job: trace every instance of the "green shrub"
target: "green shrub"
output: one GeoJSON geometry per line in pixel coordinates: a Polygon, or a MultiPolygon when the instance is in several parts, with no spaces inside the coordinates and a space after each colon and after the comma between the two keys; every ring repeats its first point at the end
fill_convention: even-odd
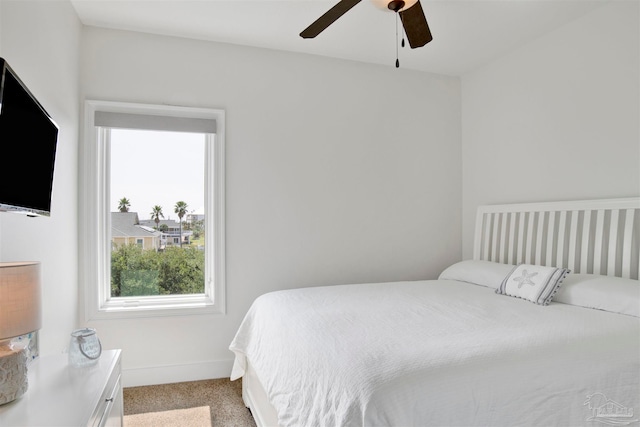
{"type": "Polygon", "coordinates": [[[150,250],[145,250],[134,244],[118,246],[112,251],[111,260],[111,296],[115,297],[155,295],[171,295],[204,293],[204,251],[188,246],[182,247],[170,247],[161,252],[150,250]]]}

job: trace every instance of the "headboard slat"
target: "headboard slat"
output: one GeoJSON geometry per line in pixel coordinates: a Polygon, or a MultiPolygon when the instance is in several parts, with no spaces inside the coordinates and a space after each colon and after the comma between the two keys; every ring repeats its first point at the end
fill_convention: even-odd
{"type": "Polygon", "coordinates": [[[603,238],[604,220],[605,214],[604,210],[597,210],[596,213],[596,220],[595,241],[594,246],[593,269],[593,274],[601,275],[602,258],[603,238]]]}
{"type": "Polygon", "coordinates": [[[501,214],[501,224],[500,247],[501,252],[500,259],[502,263],[507,263],[507,257],[508,241],[509,237],[507,234],[507,228],[508,214],[501,214]]]}
{"type": "Polygon", "coordinates": [[[495,213],[493,216],[493,221],[492,228],[493,232],[492,249],[492,255],[493,259],[499,259],[498,256],[498,227],[499,213],[495,213]]]}
{"type": "Polygon", "coordinates": [[[576,265],[578,260],[576,256],[576,252],[578,245],[577,234],[579,215],[579,211],[573,210],[571,213],[570,223],[569,246],[569,250],[567,266],[572,271],[576,271],[576,265]]]}
{"type": "Polygon", "coordinates": [[[509,251],[508,258],[506,262],[508,264],[514,263],[515,255],[516,241],[515,236],[517,213],[511,211],[509,214],[510,221],[509,230],[510,241],[509,242],[509,251]]]}
{"type": "MultiPolygon", "coordinates": [[[[491,235],[490,228],[491,223],[490,219],[490,215],[487,215],[487,217],[483,218],[484,222],[483,224],[480,224],[480,228],[484,224],[485,232],[486,237],[491,235]]],[[[489,240],[488,238],[484,240],[483,252],[483,256],[488,259],[489,250],[490,238],[489,240]]],[[[478,241],[479,245],[480,241],[478,241]]]]}
{"type": "Polygon", "coordinates": [[[616,265],[616,261],[618,238],[618,222],[620,211],[616,209],[611,211],[610,225],[609,230],[609,243],[608,250],[607,271],[607,275],[615,276],[616,265]]]}
{"type": "Polygon", "coordinates": [[[533,263],[532,253],[533,249],[533,232],[536,213],[533,212],[528,214],[527,223],[526,231],[527,229],[526,240],[526,248],[524,252],[524,262],[529,263],[533,263]]]}
{"type": "Polygon", "coordinates": [[[633,236],[632,232],[634,223],[634,213],[635,213],[633,209],[626,209],[625,214],[624,239],[622,247],[622,277],[630,277],[631,273],[632,265],[631,261],[632,259],[631,254],[632,250],[633,236]]]}
{"type": "Polygon", "coordinates": [[[638,279],[640,267],[640,197],[635,198],[501,205],[479,206],[476,220],[476,233],[474,245],[474,259],[514,264],[523,262],[570,268],[574,273],[590,273],[638,279]]]}
{"type": "Polygon", "coordinates": [[[592,211],[585,211],[583,219],[582,238],[581,256],[580,263],[580,267],[578,273],[588,273],[588,260],[589,250],[591,239],[591,221],[592,211]]]}
{"type": "Polygon", "coordinates": [[[564,259],[565,237],[566,232],[567,212],[564,210],[560,212],[560,217],[558,230],[557,241],[557,253],[556,260],[553,266],[561,266],[565,265],[564,259]]]}
{"type": "Polygon", "coordinates": [[[536,230],[535,232],[536,236],[536,240],[535,259],[534,263],[540,265],[543,263],[542,257],[543,249],[543,231],[544,227],[545,213],[541,212],[538,216],[538,220],[536,230]]]}
{"type": "Polygon", "coordinates": [[[519,228],[518,235],[518,248],[516,254],[516,263],[524,262],[524,241],[525,217],[526,217],[525,213],[521,213],[519,217],[519,221],[518,228],[519,228]]]}
{"type": "Polygon", "coordinates": [[[549,212],[549,223],[547,237],[547,242],[546,265],[551,266],[553,262],[553,249],[555,242],[555,216],[556,218],[555,212],[549,212]]]}

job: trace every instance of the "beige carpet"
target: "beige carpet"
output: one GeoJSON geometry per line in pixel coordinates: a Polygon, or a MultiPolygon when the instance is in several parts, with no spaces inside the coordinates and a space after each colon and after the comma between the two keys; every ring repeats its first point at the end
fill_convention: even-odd
{"type": "Polygon", "coordinates": [[[159,412],[151,412],[138,414],[128,415],[124,417],[124,427],[144,427],[167,426],[213,426],[210,410],[210,407],[206,406],[192,408],[171,410],[159,412]]]}
{"type": "Polygon", "coordinates": [[[161,427],[165,426],[196,427],[255,427],[255,423],[249,410],[245,407],[241,397],[241,381],[231,381],[227,379],[219,379],[136,387],[123,388],[124,402],[124,427],[161,427]]]}

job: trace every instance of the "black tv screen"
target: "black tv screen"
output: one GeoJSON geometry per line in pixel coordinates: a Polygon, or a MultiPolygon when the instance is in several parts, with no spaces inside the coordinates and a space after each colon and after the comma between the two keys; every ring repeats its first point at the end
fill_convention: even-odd
{"type": "Polygon", "coordinates": [[[56,150],[57,144],[58,126],[4,59],[0,58],[0,184],[0,211],[23,212],[32,215],[50,216],[56,150]]]}

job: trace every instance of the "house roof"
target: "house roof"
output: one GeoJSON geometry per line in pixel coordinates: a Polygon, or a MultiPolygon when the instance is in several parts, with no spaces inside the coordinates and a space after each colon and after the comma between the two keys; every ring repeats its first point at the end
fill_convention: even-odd
{"type": "Polygon", "coordinates": [[[111,221],[112,237],[147,237],[160,236],[162,233],[141,225],[136,212],[111,212],[111,221]]]}
{"type": "MultiPolygon", "coordinates": [[[[159,226],[163,224],[165,224],[170,228],[175,228],[179,227],[179,222],[176,221],[171,219],[161,219],[157,225],[159,226]]],[[[153,228],[157,226],[154,220],[150,219],[145,219],[139,222],[141,225],[153,228]]]]}

